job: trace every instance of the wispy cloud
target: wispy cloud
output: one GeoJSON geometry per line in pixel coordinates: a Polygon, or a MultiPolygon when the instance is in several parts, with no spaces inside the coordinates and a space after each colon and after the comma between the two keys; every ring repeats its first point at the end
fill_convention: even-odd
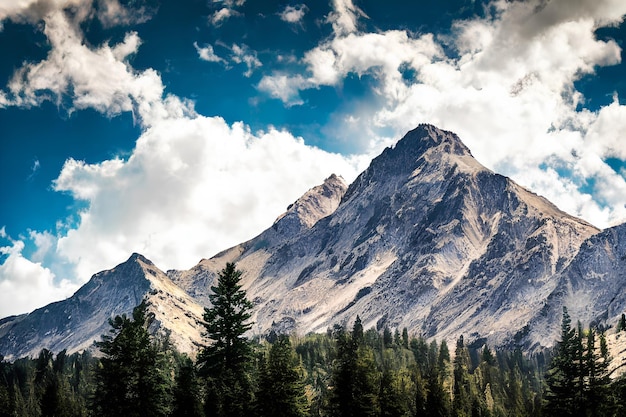
{"type": "Polygon", "coordinates": [[[227,63],[224,59],[215,54],[214,49],[212,45],[207,45],[203,47],[200,47],[197,42],[194,42],[194,46],[200,58],[201,59],[208,62],[221,63],[227,63]]]}
{"type": "Polygon", "coordinates": [[[232,17],[240,16],[242,14],[235,10],[230,8],[225,7],[221,9],[214,12],[209,18],[210,22],[213,26],[219,26],[227,20],[232,17]]]}
{"type": "Polygon", "coordinates": [[[293,6],[289,5],[284,8],[279,14],[280,18],[287,23],[296,24],[300,23],[308,11],[308,7],[304,4],[300,4],[293,6]]]}
{"type": "Polygon", "coordinates": [[[41,167],[40,161],[37,159],[35,159],[31,168],[31,171],[27,178],[27,181],[31,181],[36,175],[40,169],[41,167]]]}
{"type": "Polygon", "coordinates": [[[233,44],[231,49],[232,53],[231,59],[234,63],[239,64],[245,64],[247,67],[247,71],[243,73],[246,77],[250,77],[255,69],[262,67],[262,62],[258,59],[256,51],[250,49],[247,45],[243,44],[239,45],[233,44]]]}
{"type": "Polygon", "coordinates": [[[4,226],[0,231],[0,237],[10,240],[10,244],[6,246],[0,246],[0,254],[6,257],[0,267],[0,317],[16,314],[26,313],[47,303],[64,298],[72,294],[79,287],[66,279],[59,282],[55,278],[54,273],[39,262],[35,262],[24,257],[23,252],[25,246],[23,240],[14,240],[7,235],[4,226]]]}

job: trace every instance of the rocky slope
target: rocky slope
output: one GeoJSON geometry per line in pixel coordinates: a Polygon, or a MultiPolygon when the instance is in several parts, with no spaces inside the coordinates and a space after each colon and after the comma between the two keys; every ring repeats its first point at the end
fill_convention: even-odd
{"type": "Polygon", "coordinates": [[[140,255],[134,253],[127,261],[110,270],[97,273],[71,297],[63,301],[56,302],[25,315],[9,317],[0,321],[0,351],[8,360],[26,356],[36,356],[44,346],[56,353],[66,348],[69,353],[89,348],[111,329],[108,323],[109,318],[122,314],[130,315],[134,307],[144,299],[149,303],[148,312],[151,333],[170,331],[172,342],[182,351],[193,351],[197,343],[201,342],[201,330],[198,324],[202,317],[203,309],[191,297],[178,287],[161,271],[151,262],[140,255]]]}
{"type": "Polygon", "coordinates": [[[545,304],[522,335],[522,340],[526,345],[539,346],[547,335],[559,334],[559,323],[552,318],[561,316],[562,306],[567,306],[570,316],[575,320],[579,320],[585,325],[611,326],[616,324],[619,318],[626,310],[626,223],[606,230],[587,239],[581,246],[576,256],[554,280],[558,284],[546,300],[545,304]]]}

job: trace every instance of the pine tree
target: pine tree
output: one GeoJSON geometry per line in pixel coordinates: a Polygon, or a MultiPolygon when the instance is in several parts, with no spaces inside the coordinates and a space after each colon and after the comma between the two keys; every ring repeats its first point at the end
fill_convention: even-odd
{"type": "Polygon", "coordinates": [[[10,383],[12,370],[10,365],[4,361],[4,356],[0,354],[0,417],[10,417],[14,415],[14,402],[11,397],[11,393],[12,387],[10,383]]]}
{"type": "Polygon", "coordinates": [[[147,303],[143,302],[133,310],[132,319],[122,315],[109,320],[112,335],[102,335],[102,341],[95,343],[104,356],[101,360],[100,366],[96,369],[96,390],[93,403],[94,411],[98,416],[155,417],[168,415],[170,406],[170,382],[160,360],[161,354],[153,343],[147,330],[147,303]]]}
{"type": "Polygon", "coordinates": [[[611,406],[609,393],[611,381],[609,367],[611,359],[609,355],[604,335],[600,333],[600,346],[597,350],[595,343],[595,332],[592,328],[587,335],[587,346],[585,354],[586,367],[588,374],[586,378],[587,383],[585,393],[584,404],[589,416],[597,416],[610,415],[611,406]]]}
{"type": "Polygon", "coordinates": [[[404,327],[402,331],[402,345],[405,349],[409,349],[409,338],[408,331],[406,327],[404,327]]]}
{"type": "Polygon", "coordinates": [[[389,327],[385,326],[383,332],[383,342],[385,347],[388,348],[392,347],[393,343],[393,335],[389,327]]]}
{"type": "Polygon", "coordinates": [[[282,334],[271,347],[269,352],[269,356],[260,375],[259,390],[257,397],[257,415],[262,416],[287,417],[304,417],[308,415],[309,407],[305,391],[304,371],[288,337],[282,334]]]}
{"type": "Polygon", "coordinates": [[[454,388],[453,392],[454,394],[452,407],[454,416],[461,417],[471,417],[471,406],[469,368],[469,353],[465,347],[462,334],[458,339],[455,351],[454,366],[454,388]]]}
{"type": "Polygon", "coordinates": [[[380,385],[379,404],[381,417],[402,417],[407,415],[409,411],[407,393],[402,389],[400,377],[397,372],[385,367],[382,373],[380,385]]]}
{"type": "Polygon", "coordinates": [[[571,319],[566,307],[563,307],[563,315],[561,327],[561,339],[556,346],[555,353],[548,371],[546,375],[546,379],[548,390],[546,393],[547,404],[545,409],[553,415],[557,415],[565,417],[576,415],[578,403],[578,391],[577,378],[579,374],[579,370],[576,362],[578,356],[577,349],[576,331],[571,326],[571,319]]]}
{"type": "Polygon", "coordinates": [[[330,399],[331,415],[341,417],[360,417],[375,416],[379,413],[378,404],[379,378],[373,353],[370,347],[359,341],[362,333],[362,326],[359,319],[354,326],[352,334],[349,334],[342,329],[336,331],[337,357],[332,376],[332,394],[330,399]]]}
{"type": "Polygon", "coordinates": [[[213,307],[205,308],[204,323],[206,334],[212,343],[201,352],[198,362],[207,383],[207,414],[229,417],[234,416],[248,416],[251,412],[253,397],[253,390],[250,372],[252,361],[252,344],[244,334],[251,329],[252,325],[249,321],[253,305],[248,299],[240,283],[242,271],[237,270],[234,263],[227,263],[225,267],[218,275],[217,285],[211,287],[212,293],[209,298],[213,307]]]}
{"type": "Polygon", "coordinates": [[[173,391],[173,406],[172,417],[204,417],[204,411],[202,403],[200,383],[198,379],[196,368],[191,359],[187,357],[183,357],[175,380],[175,385],[173,391]]]}

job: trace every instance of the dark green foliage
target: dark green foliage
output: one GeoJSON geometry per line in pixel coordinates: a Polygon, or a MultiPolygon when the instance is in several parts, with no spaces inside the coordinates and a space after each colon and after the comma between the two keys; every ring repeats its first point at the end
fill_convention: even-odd
{"type": "Polygon", "coordinates": [[[240,279],[242,274],[233,263],[227,263],[224,269],[219,273],[217,285],[211,287],[212,293],[209,297],[212,304],[212,308],[206,308],[204,315],[206,334],[212,343],[201,352],[198,361],[202,374],[207,382],[206,415],[231,416],[249,416],[252,409],[254,388],[251,374],[252,356],[252,346],[245,334],[253,325],[249,322],[253,305],[246,297],[245,291],[241,289],[240,279]]]}
{"type": "Polygon", "coordinates": [[[110,319],[111,335],[105,335],[96,345],[104,355],[96,372],[96,388],[93,404],[94,411],[99,416],[112,416],[142,417],[165,416],[170,413],[171,383],[167,374],[169,370],[162,359],[162,355],[152,341],[147,330],[146,305],[144,302],[134,309],[132,319],[123,315],[110,319]]]}
{"type": "Polygon", "coordinates": [[[464,341],[463,336],[460,336],[457,342],[455,353],[453,374],[454,372],[453,407],[452,406],[453,416],[462,417],[470,417],[472,407],[469,368],[470,361],[468,352],[464,345],[464,341]]]}
{"type": "Polygon", "coordinates": [[[184,356],[181,360],[175,380],[175,384],[173,390],[173,406],[172,417],[204,417],[204,413],[202,399],[202,391],[200,381],[197,375],[196,367],[190,358],[184,356]]]}
{"type": "Polygon", "coordinates": [[[90,393],[89,379],[80,373],[80,383],[76,385],[72,383],[75,364],[87,361],[90,367],[96,362],[87,354],[75,354],[69,357],[63,351],[55,357],[53,353],[44,348],[35,360],[23,359],[18,360],[11,364],[0,360],[0,416],[21,416],[32,417],[48,416],[65,417],[84,416],[88,415],[87,398],[90,393]]]}
{"type": "Polygon", "coordinates": [[[392,347],[393,341],[393,336],[391,330],[387,327],[385,327],[383,331],[383,338],[384,346],[387,348],[392,347]]]}
{"type": "Polygon", "coordinates": [[[332,388],[330,402],[331,415],[344,417],[353,416],[376,416],[378,412],[377,400],[379,389],[378,373],[372,350],[369,346],[365,345],[361,337],[363,329],[360,320],[356,320],[352,333],[348,333],[342,329],[338,329],[335,336],[337,347],[337,358],[334,366],[331,384],[332,388]]]}
{"type": "Polygon", "coordinates": [[[260,374],[259,389],[257,395],[257,415],[262,416],[289,417],[304,417],[308,415],[309,406],[305,391],[305,373],[288,337],[281,334],[271,347],[267,360],[262,367],[260,374]]]}
{"type": "Polygon", "coordinates": [[[571,320],[566,307],[564,307],[561,328],[561,339],[557,345],[550,369],[546,375],[546,381],[548,386],[548,390],[546,394],[547,404],[546,409],[555,414],[565,417],[575,415],[577,403],[577,370],[576,359],[578,355],[576,351],[576,336],[575,331],[571,326],[571,320]]]}
{"type": "Polygon", "coordinates": [[[611,381],[609,371],[610,359],[604,335],[600,333],[600,347],[596,345],[596,331],[592,329],[588,331],[586,335],[580,322],[575,330],[571,326],[571,320],[566,308],[564,306],[561,330],[561,339],[558,344],[549,370],[546,375],[547,388],[546,397],[546,410],[565,417],[570,416],[612,416],[615,408],[610,395],[610,387],[611,381]]]}
{"type": "Polygon", "coordinates": [[[379,404],[381,417],[401,417],[407,415],[409,411],[409,406],[411,397],[411,393],[402,377],[402,372],[392,370],[392,369],[385,368],[382,373],[380,383],[379,404]]]}
{"type": "Polygon", "coordinates": [[[405,349],[409,349],[409,337],[407,328],[405,327],[402,332],[402,347],[405,349]]]}

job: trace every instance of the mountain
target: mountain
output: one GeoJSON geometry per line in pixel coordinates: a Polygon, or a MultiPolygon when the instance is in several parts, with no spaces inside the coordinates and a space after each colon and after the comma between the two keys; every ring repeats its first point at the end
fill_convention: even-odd
{"type": "MultiPolygon", "coordinates": [[[[520,346],[530,350],[550,346],[558,339],[562,307],[567,305],[574,320],[611,326],[626,308],[626,225],[601,231],[582,220],[566,214],[545,199],[481,165],[455,134],[422,124],[391,147],[384,150],[350,186],[334,174],[299,198],[261,235],[200,262],[189,270],[163,272],[139,254],[113,269],[97,274],[71,298],[24,315],[0,320],[0,352],[13,357],[36,354],[40,348],[75,351],[86,347],[108,330],[107,319],[115,314],[128,313],[145,297],[149,300],[153,331],[169,331],[180,350],[189,351],[203,342],[198,323],[217,275],[227,262],[235,262],[243,272],[243,285],[255,307],[253,332],[320,332],[335,324],[350,324],[358,314],[366,327],[407,328],[410,333],[451,341],[463,334],[467,342],[502,347],[520,346]]],[[[623,342],[616,339],[612,347],[617,353],[625,351],[623,342]]]]}
{"type": "Polygon", "coordinates": [[[531,322],[563,279],[561,273],[575,256],[583,241],[600,232],[594,226],[561,211],[548,201],[480,165],[457,136],[429,125],[420,125],[391,148],[386,149],[349,187],[333,213],[294,233],[280,234],[285,216],[256,238],[223,252],[180,275],[184,280],[173,279],[191,294],[198,294],[226,262],[235,262],[244,273],[245,288],[256,304],[256,331],[323,331],[335,323],[349,322],[359,315],[366,327],[407,327],[409,331],[429,337],[454,339],[463,334],[470,340],[488,340],[493,346],[511,345],[519,342],[520,331],[531,322]]]}
{"type": "Polygon", "coordinates": [[[111,329],[107,321],[116,315],[129,314],[145,298],[149,304],[147,314],[149,318],[151,333],[171,332],[171,340],[181,351],[193,351],[201,339],[200,322],[204,310],[191,297],[178,287],[161,271],[151,262],[139,254],[133,254],[127,261],[110,270],[96,274],[70,298],[47,305],[28,314],[6,318],[0,321],[0,351],[8,360],[26,356],[35,356],[45,347],[56,353],[66,348],[71,353],[89,348],[111,329]]]}

